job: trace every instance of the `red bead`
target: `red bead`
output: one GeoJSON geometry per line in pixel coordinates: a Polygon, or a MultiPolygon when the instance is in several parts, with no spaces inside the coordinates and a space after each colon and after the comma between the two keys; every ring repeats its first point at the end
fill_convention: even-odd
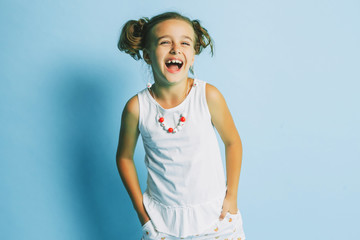
{"type": "Polygon", "coordinates": [[[160,123],[164,122],[164,118],[162,116],[160,119],[159,117],[159,122],[162,122],[160,123]]]}
{"type": "Polygon", "coordinates": [[[169,128],[168,131],[168,132],[172,133],[170,132],[173,132],[173,128],[169,128]]]}
{"type": "Polygon", "coordinates": [[[181,117],[180,120],[181,122],[185,122],[186,121],[185,117],[181,117]]]}

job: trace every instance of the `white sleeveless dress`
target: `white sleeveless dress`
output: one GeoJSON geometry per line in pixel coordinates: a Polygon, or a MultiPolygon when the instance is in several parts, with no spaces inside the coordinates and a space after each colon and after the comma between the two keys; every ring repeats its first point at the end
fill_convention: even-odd
{"type": "Polygon", "coordinates": [[[221,213],[223,201],[226,194],[226,180],[219,147],[206,100],[205,90],[206,82],[195,79],[194,84],[188,95],[182,103],[172,109],[164,109],[156,102],[147,89],[142,90],[138,95],[140,109],[139,120],[139,127],[145,150],[145,163],[148,171],[147,188],[143,195],[143,203],[153,225],[157,231],[178,237],[187,237],[201,233],[217,222],[221,213]],[[175,133],[169,133],[162,128],[158,120],[160,114],[164,116],[166,126],[175,127],[179,123],[180,115],[185,113],[186,121],[181,130],[175,133]]]}

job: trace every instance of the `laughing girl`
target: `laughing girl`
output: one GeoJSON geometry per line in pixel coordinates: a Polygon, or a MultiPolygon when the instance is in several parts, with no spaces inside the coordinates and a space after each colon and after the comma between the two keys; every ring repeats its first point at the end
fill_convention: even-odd
{"type": "Polygon", "coordinates": [[[242,160],[242,143],[224,98],[217,88],[199,79],[189,77],[189,71],[193,72],[195,56],[208,46],[213,53],[213,44],[208,32],[197,20],[193,20],[174,12],[167,12],[154,17],[128,21],[123,27],[118,45],[119,49],[137,60],[143,59],[152,69],[154,84],[148,86],[130,99],[123,110],[118,148],[116,157],[118,170],[142,225],[142,239],[196,239],[245,239],[242,223],[242,217],[237,205],[238,186],[242,160]],[[147,187],[144,193],[141,192],[133,157],[139,134],[142,138],[145,151],[145,162],[148,172],[147,187]],[[226,177],[219,146],[214,127],[218,131],[226,150],[226,177]]]}

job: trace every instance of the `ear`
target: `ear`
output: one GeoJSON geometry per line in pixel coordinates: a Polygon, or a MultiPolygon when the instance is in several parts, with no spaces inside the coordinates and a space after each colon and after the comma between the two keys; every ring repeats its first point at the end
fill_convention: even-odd
{"type": "Polygon", "coordinates": [[[151,62],[149,52],[147,49],[143,49],[143,58],[147,64],[151,64],[151,62]]]}

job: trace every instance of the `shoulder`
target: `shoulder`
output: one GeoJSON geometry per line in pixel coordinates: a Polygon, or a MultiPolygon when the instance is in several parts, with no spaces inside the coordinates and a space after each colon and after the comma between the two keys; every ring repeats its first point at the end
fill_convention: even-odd
{"type": "Polygon", "coordinates": [[[220,91],[214,86],[210,84],[206,84],[206,99],[208,107],[212,120],[215,121],[221,122],[221,116],[222,116],[227,113],[228,109],[225,99],[220,91]]]}
{"type": "Polygon", "coordinates": [[[223,96],[219,90],[214,86],[208,83],[206,83],[206,87],[205,91],[206,95],[206,99],[208,103],[208,105],[212,105],[224,100],[223,96]]]}
{"type": "Polygon", "coordinates": [[[138,118],[139,116],[139,102],[138,95],[134,95],[136,96],[131,97],[127,102],[124,108],[123,112],[123,116],[131,117],[134,118],[138,118]]]}

